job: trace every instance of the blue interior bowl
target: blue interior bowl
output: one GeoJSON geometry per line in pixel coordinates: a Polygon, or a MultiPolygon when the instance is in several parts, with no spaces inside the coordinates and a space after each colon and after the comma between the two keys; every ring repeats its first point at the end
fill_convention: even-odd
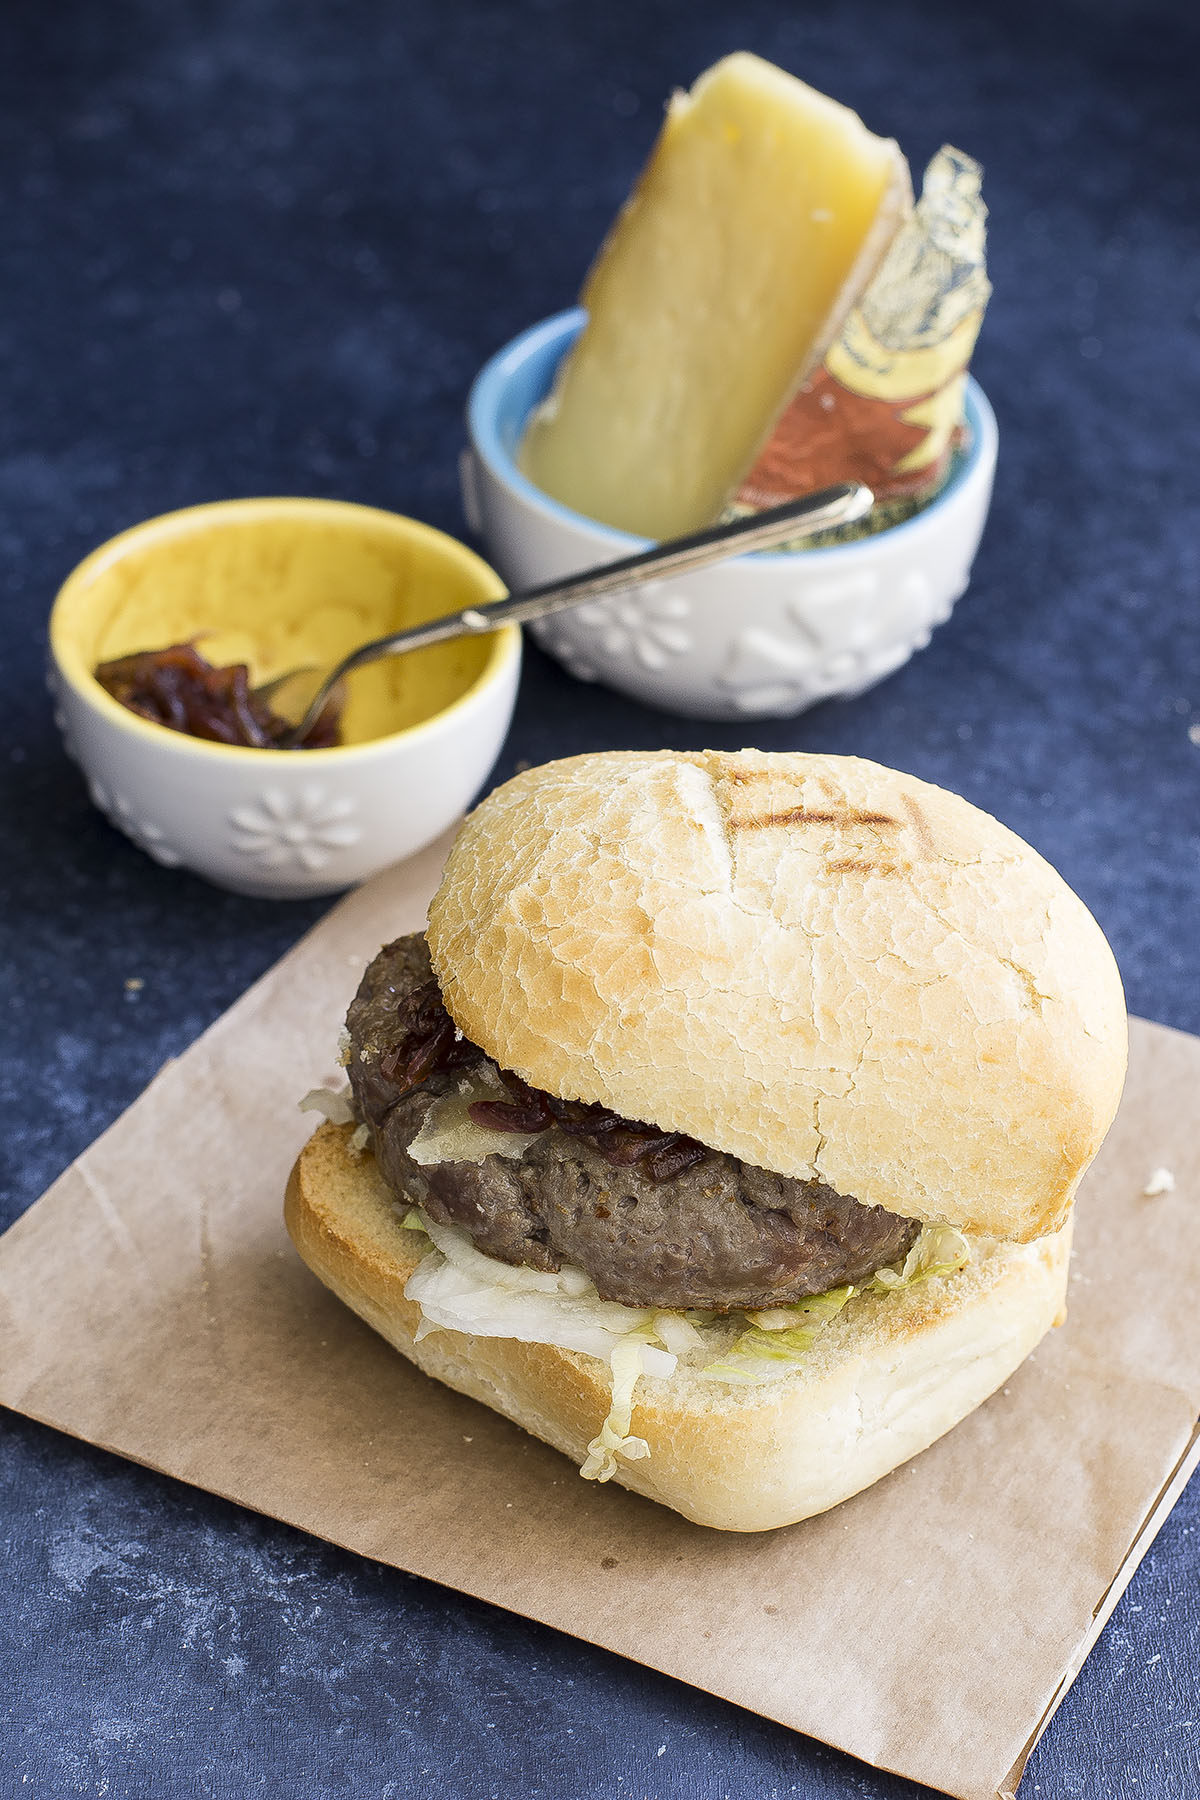
{"type": "MultiPolygon", "coordinates": [[[[651,541],[589,519],[556,501],[529,481],[517,465],[518,450],[531,412],[549,394],[561,360],[582,329],[587,313],[574,307],[538,322],[510,341],[487,362],[471,387],[467,411],[468,430],[476,453],[498,479],[549,516],[604,532],[614,546],[613,556],[646,547],[651,541]]],[[[886,528],[886,535],[918,529],[961,487],[983,454],[985,442],[996,433],[994,414],[980,386],[969,376],[965,396],[966,443],[955,458],[949,478],[936,497],[910,518],[886,528]]],[[[807,560],[825,556],[838,556],[853,547],[853,542],[800,551],[807,560]]],[[[794,551],[753,552],[756,556],[793,555],[794,551]]]]}

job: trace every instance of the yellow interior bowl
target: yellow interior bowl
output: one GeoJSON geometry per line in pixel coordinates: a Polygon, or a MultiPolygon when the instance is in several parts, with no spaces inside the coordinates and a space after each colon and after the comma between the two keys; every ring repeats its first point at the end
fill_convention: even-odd
{"type": "MultiPolygon", "coordinates": [[[[490,567],[455,539],[406,517],[350,503],[302,498],[232,500],[190,508],[150,520],[109,541],[76,568],[57,596],[50,622],[51,646],[60,671],[96,705],[111,708],[131,727],[159,735],[163,729],[120,706],[93,678],[99,662],[192,639],[212,663],[247,662],[253,686],[305,663],[327,668],[365,641],[504,595],[505,585],[490,567]]],[[[517,633],[511,627],[486,636],[452,640],[357,670],[348,679],[342,734],[344,746],[363,744],[409,730],[454,705],[513,653],[517,633]]],[[[194,740],[218,755],[280,755],[194,740]]],[[[340,752],[305,751],[306,760],[340,752]]]]}

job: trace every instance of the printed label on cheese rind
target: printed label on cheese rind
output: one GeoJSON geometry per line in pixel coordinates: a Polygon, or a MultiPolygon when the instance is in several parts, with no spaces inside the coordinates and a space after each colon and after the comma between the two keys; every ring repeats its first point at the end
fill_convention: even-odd
{"type": "Polygon", "coordinates": [[[521,453],[524,470],[543,491],[589,517],[653,539],[676,535],[711,524],[733,495],[800,381],[830,343],[912,205],[907,165],[894,142],[872,135],[853,112],[757,57],[739,53],[710,68],[689,93],[676,95],[642,176],[602,248],[580,296],[590,317],[547,402],[533,418],[521,453]]]}
{"type": "Polygon", "coordinates": [[[979,164],[946,146],[928,166],[920,200],[910,220],[897,233],[879,269],[847,317],[818,370],[803,382],[738,493],[735,511],[759,510],[842,480],[862,480],[876,493],[876,509],[855,527],[806,541],[815,544],[870,534],[914,512],[941,488],[950,470],[955,446],[961,441],[966,374],[990,292],[985,263],[985,217],[979,164]]]}

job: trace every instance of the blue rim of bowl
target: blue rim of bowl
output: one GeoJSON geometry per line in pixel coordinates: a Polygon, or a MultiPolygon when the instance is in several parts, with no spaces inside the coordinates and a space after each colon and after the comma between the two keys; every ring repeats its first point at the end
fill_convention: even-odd
{"type": "MultiPolygon", "coordinates": [[[[543,319],[511,340],[490,358],[472,383],[467,406],[467,424],[472,447],[494,476],[530,505],[561,524],[584,529],[598,541],[612,544],[614,557],[650,547],[653,541],[591,519],[554,500],[525,476],[501,440],[497,421],[501,404],[515,373],[533,356],[555,346],[559,351],[555,368],[587,319],[583,308],[572,308],[543,319]]],[[[762,551],[751,553],[755,561],[802,555],[806,561],[839,557],[926,527],[983,463],[994,459],[998,433],[994,412],[978,382],[967,376],[964,412],[971,442],[939,494],[912,516],[863,539],[796,552],[762,551]]]]}

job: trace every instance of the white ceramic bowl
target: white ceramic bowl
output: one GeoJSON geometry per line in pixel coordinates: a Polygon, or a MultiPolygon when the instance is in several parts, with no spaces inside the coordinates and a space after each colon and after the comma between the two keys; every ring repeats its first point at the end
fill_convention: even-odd
{"type": "MultiPolygon", "coordinates": [[[[582,606],[530,627],[544,647],[580,679],[600,681],[642,701],[687,716],[720,719],[794,715],[826,697],[856,695],[898,668],[929,639],[965,588],[988,510],[997,449],[996,418],[973,379],[966,390],[970,447],[940,495],[916,517],[869,538],[830,548],[748,555],[685,577],[647,583],[625,595],[582,606]]],[[[597,523],[555,502],[525,479],[515,459],[530,411],[549,391],[557,367],[585,318],[575,309],[534,325],[491,359],[473,385],[468,410],[469,445],[460,471],[467,518],[511,588],[534,585],[646,548],[646,541],[597,523]]]]}
{"type": "Polygon", "coordinates": [[[520,666],[520,634],[512,626],[481,640],[464,639],[360,671],[350,678],[345,744],[334,749],[293,752],[240,748],[190,737],[143,719],[115,701],[92,676],[99,661],[205,634],[200,647],[215,661],[249,660],[256,680],[309,661],[330,665],[355,644],[400,626],[501,596],[504,586],[484,561],[446,535],[397,515],[335,501],[263,498],[198,507],[153,519],[104,544],[73,572],[57,596],[51,620],[51,686],[66,747],[82,767],[93,799],[114,825],[162,865],[181,865],[237,893],[278,898],[334,893],[429,844],[458,817],[482,785],[506,737],[520,666]]]}

